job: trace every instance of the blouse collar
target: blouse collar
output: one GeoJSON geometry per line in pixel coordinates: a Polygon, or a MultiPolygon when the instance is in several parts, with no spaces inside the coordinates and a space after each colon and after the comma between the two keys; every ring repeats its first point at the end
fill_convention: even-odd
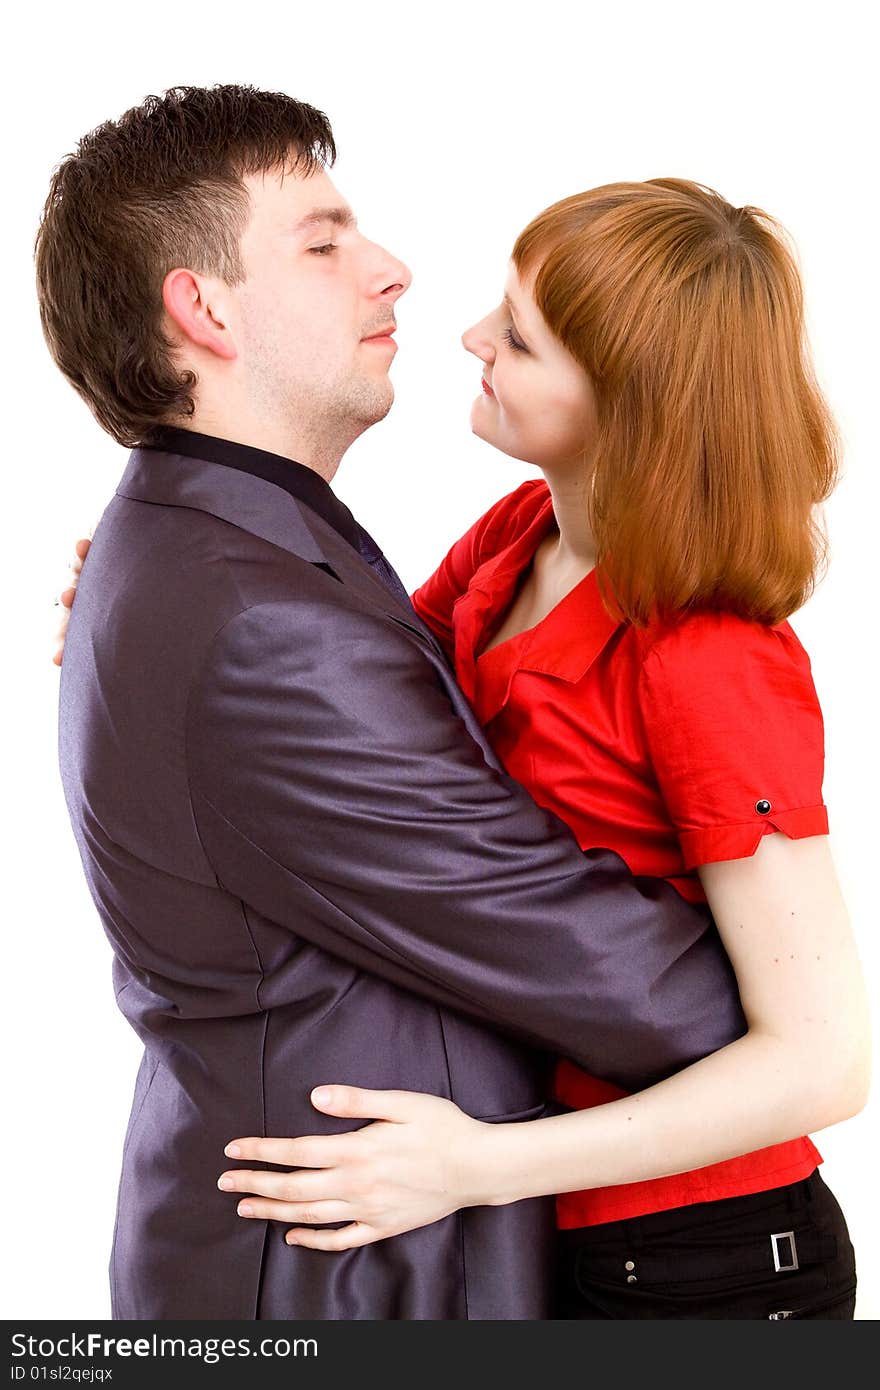
{"type": "Polygon", "coordinates": [[[477,710],[484,723],[506,703],[514,675],[519,671],[534,672],[574,683],[583,677],[611,637],[625,623],[609,615],[600,597],[596,569],[591,570],[536,626],[476,656],[500,617],[512,601],[520,578],[541,542],[555,524],[550,494],[530,523],[510,545],[482,565],[473,576],[469,589],[455,604],[456,669],[470,699],[474,699],[479,664],[479,681],[491,708],[477,710]]]}

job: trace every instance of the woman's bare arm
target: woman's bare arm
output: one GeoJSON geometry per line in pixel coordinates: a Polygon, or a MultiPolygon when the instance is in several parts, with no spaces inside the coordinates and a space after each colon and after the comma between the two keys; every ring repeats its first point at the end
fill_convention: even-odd
{"type": "Polygon", "coordinates": [[[779,831],[764,836],[753,857],[702,866],[699,873],[737,977],[749,1027],[744,1037],[645,1091],[592,1109],[521,1124],[494,1125],[476,1122],[445,1100],[399,1092],[368,1092],[335,1084],[318,1108],[333,1115],[380,1118],[381,1122],[342,1136],[237,1140],[241,1157],[300,1166],[292,1175],[241,1170],[224,1175],[230,1191],[259,1194],[246,1199],[250,1215],[300,1223],[348,1220],[355,1224],[337,1231],[297,1229],[291,1242],[326,1249],[350,1248],[434,1221],[463,1206],[502,1204],[536,1196],[639,1181],[695,1169],[824,1128],[858,1112],[866,1100],[869,1072],[869,1033],[864,978],[826,836],[792,840],[779,831]]]}
{"type": "Polygon", "coordinates": [[[793,840],[778,832],[764,836],[753,857],[703,866],[698,871],[735,971],[749,1028],[746,1036],[644,1092],[594,1109],[541,1122],[498,1140],[499,1151],[514,1137],[518,1162],[502,1159],[507,1201],[545,1191],[564,1191],[636,1181],[694,1169],[815,1131],[854,1115],[865,1103],[869,1076],[869,1032],[864,982],[849,921],[826,836],[793,840]],[[531,1171],[537,1161],[548,1166],[547,1182],[513,1173],[528,1156],[531,1171]]]}

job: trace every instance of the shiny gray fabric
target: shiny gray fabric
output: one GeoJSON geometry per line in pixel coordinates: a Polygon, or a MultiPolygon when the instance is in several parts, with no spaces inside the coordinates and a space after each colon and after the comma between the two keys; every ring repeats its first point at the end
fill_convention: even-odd
{"type": "Polygon", "coordinates": [[[65,794],[88,882],[113,950],[118,1005],[145,1044],[124,1150],[111,1274],[114,1318],[512,1319],[548,1316],[553,1212],[549,1199],[465,1212],[394,1240],[338,1255],[286,1247],[283,1224],[243,1220],[217,1184],[225,1143],[236,1135],[334,1132],[352,1126],[313,1111],[308,1091],[322,1081],[419,1090],[450,1097],[471,1115],[501,1120],[542,1114],[550,1050],[630,1088],[649,1083],[740,1036],[744,1025],[732,972],[707,911],[689,906],[665,882],[632,878],[619,856],[601,848],[582,855],[568,830],[501,772],[432,635],[338,535],[282,489],[246,473],[173,455],[135,451],[94,536],[69,628],[61,677],[60,756],[65,794]]]}

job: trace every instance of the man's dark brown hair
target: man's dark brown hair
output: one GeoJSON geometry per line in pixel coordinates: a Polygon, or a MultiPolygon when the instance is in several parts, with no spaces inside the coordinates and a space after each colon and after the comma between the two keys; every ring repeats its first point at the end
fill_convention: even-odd
{"type": "Polygon", "coordinates": [[[289,96],[237,84],[206,88],[177,86],[88,133],[55,170],[35,243],[37,290],[43,331],[56,364],[89,405],[101,425],[120,443],[129,447],[142,441],[156,425],[193,414],[194,372],[176,370],[169,357],[170,344],[163,330],[162,282],[169,270],[181,266],[237,285],[245,276],[239,245],[251,211],[242,176],[282,168],[308,174],[335,161],[336,151],[330,124],[322,112],[289,96]]]}

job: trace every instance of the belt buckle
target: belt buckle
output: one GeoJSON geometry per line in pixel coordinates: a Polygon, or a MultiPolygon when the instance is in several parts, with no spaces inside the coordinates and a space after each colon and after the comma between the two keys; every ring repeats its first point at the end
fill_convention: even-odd
{"type": "Polygon", "coordinates": [[[794,1230],[771,1234],[770,1238],[774,1264],[774,1271],[779,1272],[789,1272],[799,1269],[794,1230]],[[779,1241],[787,1240],[789,1242],[791,1263],[782,1263],[780,1259],[779,1241]]]}

